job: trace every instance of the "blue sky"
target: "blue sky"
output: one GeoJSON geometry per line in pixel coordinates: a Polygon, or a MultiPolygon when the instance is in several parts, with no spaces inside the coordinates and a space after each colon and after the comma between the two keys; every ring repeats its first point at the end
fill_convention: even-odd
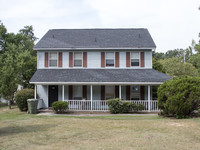
{"type": "Polygon", "coordinates": [[[0,19],[7,28],[9,32],[17,33],[24,25],[31,25],[33,26],[36,37],[40,38],[50,29],[57,28],[55,29],[64,28],[148,28],[157,46],[157,52],[166,52],[167,50],[179,48],[185,48],[191,45],[192,39],[199,41],[198,33],[200,32],[200,10],[197,9],[200,5],[200,0],[0,0],[0,19]]]}

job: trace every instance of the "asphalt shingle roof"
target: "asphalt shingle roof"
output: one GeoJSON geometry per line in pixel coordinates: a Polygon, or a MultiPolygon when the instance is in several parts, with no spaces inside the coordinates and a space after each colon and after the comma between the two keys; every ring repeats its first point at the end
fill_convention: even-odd
{"type": "Polygon", "coordinates": [[[123,29],[53,29],[48,31],[42,38],[34,47],[35,50],[44,49],[62,48],[71,49],[81,48],[85,49],[89,48],[90,49],[94,48],[95,49],[100,48],[98,49],[105,48],[131,48],[135,49],[140,48],[149,49],[156,48],[156,46],[152,38],[147,29],[141,28],[125,28],[123,29]]]}
{"type": "Polygon", "coordinates": [[[38,69],[31,79],[30,81],[31,83],[38,82],[66,82],[117,82],[163,82],[169,79],[171,79],[171,77],[167,75],[157,71],[153,69],[38,69]]]}

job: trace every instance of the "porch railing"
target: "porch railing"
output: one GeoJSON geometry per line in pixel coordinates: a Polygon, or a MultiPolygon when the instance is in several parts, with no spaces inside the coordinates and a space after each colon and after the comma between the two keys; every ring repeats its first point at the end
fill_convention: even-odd
{"type": "MultiPolygon", "coordinates": [[[[89,100],[64,100],[68,102],[68,106],[69,110],[78,111],[108,111],[108,107],[107,102],[106,100],[91,100],[93,101],[89,100]]],[[[144,106],[144,110],[141,110],[146,112],[148,111],[155,112],[159,111],[158,107],[157,100],[151,100],[150,103],[150,111],[149,109],[148,100],[130,100],[128,101],[136,104],[143,104],[144,106]]]]}

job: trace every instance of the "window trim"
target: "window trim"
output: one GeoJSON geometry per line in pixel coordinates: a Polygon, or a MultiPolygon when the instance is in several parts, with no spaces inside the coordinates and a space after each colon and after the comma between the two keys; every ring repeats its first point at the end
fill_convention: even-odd
{"type": "MultiPolygon", "coordinates": [[[[74,52],[73,53],[73,67],[78,68],[83,68],[83,51],[78,51],[74,52]],[[74,64],[75,58],[75,54],[77,52],[80,52],[82,55],[82,60],[81,58],[82,62],[82,65],[80,66],[75,66],[75,62],[74,64]]],[[[78,58],[78,60],[79,60],[79,59],[78,58]]]]}
{"type": "Polygon", "coordinates": [[[141,56],[140,51],[130,51],[130,67],[136,68],[140,67],[141,63],[141,61],[140,63],[141,59],[140,56],[141,58],[140,54],[141,56]],[[137,66],[133,66],[132,67],[131,62],[132,57],[131,59],[132,53],[133,52],[138,52],[139,54],[139,65],[137,66]]]}
{"type": "Polygon", "coordinates": [[[105,68],[115,68],[115,51],[109,51],[105,51],[105,68]],[[110,52],[114,53],[114,59],[113,57],[114,61],[114,66],[107,66],[106,63],[106,58],[107,52],[109,53],[110,52]]]}
{"type": "Polygon", "coordinates": [[[58,64],[59,54],[58,53],[60,52],[55,51],[57,52],[53,51],[52,52],[48,52],[48,68],[58,68],[58,64]],[[56,53],[57,55],[57,66],[50,66],[50,53],[56,53]]]}

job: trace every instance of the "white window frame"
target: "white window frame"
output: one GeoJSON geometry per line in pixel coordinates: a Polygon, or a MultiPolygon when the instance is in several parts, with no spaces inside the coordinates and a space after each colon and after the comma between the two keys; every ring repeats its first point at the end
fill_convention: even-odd
{"type": "MultiPolygon", "coordinates": [[[[83,67],[83,52],[79,51],[77,51],[77,52],[82,54],[82,60],[81,58],[82,62],[82,65],[80,66],[75,66],[75,62],[74,64],[75,60],[75,55],[76,52],[73,52],[73,67],[78,68],[82,68],[83,67]]],[[[76,60],[80,60],[78,59],[76,59],[76,60]]]]}
{"type": "Polygon", "coordinates": [[[108,68],[114,68],[115,66],[115,52],[111,51],[106,51],[105,54],[105,67],[108,68]],[[106,57],[107,53],[114,53],[114,66],[106,66],[106,57]]]}
{"type": "Polygon", "coordinates": [[[48,68],[57,68],[58,66],[58,58],[59,60],[58,52],[52,51],[53,52],[48,52],[48,68]],[[56,53],[57,55],[57,66],[50,66],[50,53],[56,53]]]}
{"type": "Polygon", "coordinates": [[[140,56],[140,52],[138,51],[131,51],[130,54],[130,67],[135,67],[134,68],[136,67],[140,67],[140,60],[141,62],[140,58],[141,60],[140,56]],[[139,53],[139,65],[137,66],[133,66],[131,65],[131,61],[132,57],[131,58],[132,54],[133,53],[137,53],[135,52],[139,53]]]}
{"type": "Polygon", "coordinates": [[[141,86],[137,85],[133,85],[133,86],[130,86],[130,99],[135,98],[133,97],[132,96],[132,87],[135,86],[137,86],[139,89],[138,93],[139,95],[139,100],[141,100],[141,86]]]}

